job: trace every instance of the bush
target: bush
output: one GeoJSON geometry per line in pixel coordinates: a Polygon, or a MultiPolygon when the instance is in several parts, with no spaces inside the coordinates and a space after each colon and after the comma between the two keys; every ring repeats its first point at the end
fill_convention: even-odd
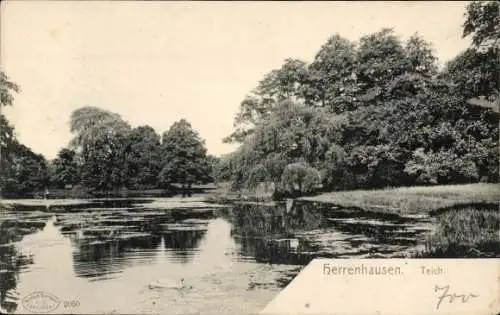
{"type": "Polygon", "coordinates": [[[417,182],[421,184],[439,184],[458,183],[477,182],[479,178],[478,168],[469,155],[459,156],[453,152],[443,150],[435,152],[431,151],[425,152],[423,148],[418,148],[413,154],[412,158],[406,163],[405,172],[410,175],[415,177],[417,182]]]}
{"type": "Polygon", "coordinates": [[[317,191],[321,184],[321,180],[320,173],[314,168],[309,166],[305,163],[296,163],[288,164],[285,168],[281,177],[281,183],[280,187],[283,193],[294,196],[303,194],[310,193],[317,191]]]}

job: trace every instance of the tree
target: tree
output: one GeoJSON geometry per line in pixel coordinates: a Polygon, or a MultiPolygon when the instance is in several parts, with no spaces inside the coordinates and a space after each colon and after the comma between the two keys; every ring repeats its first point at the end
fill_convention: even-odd
{"type": "Polygon", "coordinates": [[[181,184],[183,188],[190,187],[193,183],[204,180],[207,176],[206,151],[204,140],[202,140],[197,132],[193,130],[191,125],[186,119],[182,119],[173,124],[168,131],[163,134],[162,141],[162,168],[159,175],[159,181],[161,185],[165,186],[173,183],[177,183],[181,184]]]}
{"type": "Polygon", "coordinates": [[[356,78],[357,61],[355,43],[349,41],[343,38],[338,35],[334,35],[324,44],[316,55],[313,62],[309,66],[310,85],[307,91],[308,103],[315,104],[325,107],[336,113],[354,109],[355,103],[355,92],[357,91],[356,78]]]}
{"type": "Polygon", "coordinates": [[[137,189],[152,188],[156,187],[158,175],[160,171],[160,160],[161,156],[160,151],[161,146],[160,137],[151,126],[138,126],[130,131],[126,140],[125,159],[125,165],[127,177],[127,187],[137,189]]]}
{"type": "Polygon", "coordinates": [[[54,186],[59,188],[63,188],[67,185],[76,185],[79,181],[79,174],[78,165],[76,159],[76,155],[75,151],[68,149],[64,148],[59,151],[57,158],[52,161],[52,172],[51,176],[50,181],[54,186]]]}
{"type": "Polygon", "coordinates": [[[351,183],[349,171],[346,164],[347,153],[341,145],[334,143],[332,143],[330,147],[326,153],[324,161],[317,163],[321,174],[323,188],[328,189],[345,189],[351,187],[352,183],[351,183]]]}
{"type": "Polygon", "coordinates": [[[35,153],[29,148],[17,142],[13,151],[12,169],[5,183],[5,192],[20,196],[25,196],[33,192],[41,190],[47,187],[48,181],[47,162],[43,156],[35,153]]]}
{"type": "Polygon", "coordinates": [[[437,61],[437,57],[434,56],[434,52],[431,44],[421,37],[417,32],[410,37],[406,43],[405,48],[405,57],[407,60],[409,69],[412,73],[421,75],[428,78],[434,76],[438,73],[437,61]]]}
{"type": "Polygon", "coordinates": [[[18,144],[14,132],[14,127],[10,125],[10,124],[6,117],[1,112],[1,108],[4,106],[12,106],[14,99],[13,92],[19,92],[20,90],[19,86],[10,80],[8,76],[2,71],[0,73],[0,192],[6,188],[7,180],[13,173],[13,166],[14,152],[18,144]]]}
{"type": "Polygon", "coordinates": [[[318,171],[314,168],[305,163],[297,162],[299,163],[293,163],[286,166],[283,172],[281,180],[281,186],[284,192],[293,195],[301,195],[305,193],[310,193],[315,191],[319,186],[321,182],[320,175],[318,171]]]}
{"type": "Polygon", "coordinates": [[[3,106],[11,106],[14,100],[12,93],[13,92],[19,93],[20,89],[18,85],[10,80],[10,78],[2,71],[0,71],[0,107],[3,106]]]}
{"type": "Polygon", "coordinates": [[[494,48],[498,50],[498,41],[500,38],[500,20],[499,5],[498,1],[473,1],[466,6],[465,21],[463,25],[463,37],[471,35],[473,45],[479,48],[483,47],[486,49],[494,48]]]}
{"type": "Polygon", "coordinates": [[[415,176],[418,183],[425,184],[438,184],[461,183],[476,181],[480,178],[477,166],[474,160],[473,155],[467,154],[460,156],[450,149],[446,150],[424,152],[421,147],[414,152],[411,160],[406,164],[405,171],[410,175],[415,176]]]}
{"type": "Polygon", "coordinates": [[[491,101],[498,101],[499,97],[499,92],[498,88],[499,76],[498,70],[500,66],[499,53],[500,27],[500,20],[499,5],[498,1],[473,1],[466,6],[465,21],[463,25],[463,31],[462,36],[466,37],[470,36],[472,40],[472,45],[465,51],[460,54],[454,59],[448,63],[444,74],[456,87],[455,93],[462,95],[467,99],[479,97],[484,97],[491,101]]]}
{"type": "Polygon", "coordinates": [[[81,178],[84,185],[90,188],[106,191],[123,187],[126,183],[125,157],[126,141],[131,128],[119,115],[96,107],[87,106],[76,110],[71,114],[70,126],[74,137],[69,145],[75,149],[81,160],[81,178]]]}
{"type": "Polygon", "coordinates": [[[330,114],[327,109],[310,107],[304,104],[296,103],[287,100],[278,104],[270,116],[257,125],[253,134],[249,136],[235,154],[231,158],[231,164],[233,179],[239,186],[254,186],[263,181],[273,182],[276,186],[280,184],[283,172],[286,165],[297,162],[303,162],[315,166],[325,159],[325,155],[332,143],[342,141],[342,129],[345,122],[345,116],[330,114]]]}
{"type": "Polygon", "coordinates": [[[498,70],[500,66],[498,54],[493,48],[485,51],[479,51],[474,48],[468,48],[446,64],[445,70],[440,74],[444,79],[449,81],[453,86],[455,94],[462,96],[464,100],[469,100],[473,98],[485,98],[490,101],[497,101],[499,97],[498,85],[499,79],[499,75],[498,70]]]}
{"type": "Polygon", "coordinates": [[[3,191],[5,189],[6,181],[13,171],[12,166],[14,155],[15,148],[18,144],[14,133],[14,127],[10,125],[7,119],[4,115],[0,114],[0,191],[3,191]]]}
{"type": "Polygon", "coordinates": [[[307,64],[301,60],[289,58],[285,60],[281,68],[273,70],[266,75],[259,83],[257,87],[241,102],[239,111],[235,118],[234,125],[236,129],[233,133],[224,139],[224,142],[241,142],[253,132],[256,125],[267,118],[276,106],[281,102],[288,99],[298,102],[305,101],[306,90],[309,82],[308,75],[307,64]]]}
{"type": "Polygon", "coordinates": [[[437,62],[432,45],[416,33],[404,42],[389,28],[361,37],[357,44],[334,34],[320,49],[310,65],[288,58],[283,67],[266,75],[249,97],[242,102],[235,126],[240,148],[227,158],[226,164],[235,187],[253,186],[264,181],[283,185],[305,169],[305,164],[319,171],[324,189],[341,189],[383,187],[389,185],[402,185],[484,181],[498,181],[498,110],[474,105],[471,98],[498,100],[498,13],[498,2],[475,2],[468,5],[463,36],[473,36],[473,46],[452,60],[443,71],[438,71],[437,62]],[[285,183],[281,180],[286,169],[285,183]]]}
{"type": "Polygon", "coordinates": [[[375,33],[364,36],[360,39],[360,43],[357,52],[357,61],[358,63],[356,76],[360,97],[364,105],[379,104],[383,103],[387,85],[397,77],[406,73],[410,67],[403,44],[399,38],[395,35],[393,30],[387,28],[375,33]]]}
{"type": "Polygon", "coordinates": [[[217,157],[216,160],[213,160],[212,167],[212,177],[215,183],[230,181],[231,179],[231,166],[232,158],[235,154],[237,152],[233,152],[228,154],[217,157]]]}
{"type": "Polygon", "coordinates": [[[130,130],[130,126],[119,115],[97,107],[86,106],[76,110],[71,114],[70,125],[71,132],[74,133],[74,137],[71,142],[71,146],[75,147],[86,154],[90,154],[91,146],[97,141],[105,139],[110,139],[116,135],[125,133],[130,130]]]}
{"type": "Polygon", "coordinates": [[[0,174],[5,174],[8,160],[9,160],[9,153],[12,149],[12,147],[15,142],[14,128],[9,123],[7,119],[1,112],[1,106],[11,106],[14,100],[12,92],[19,92],[20,90],[18,85],[10,81],[7,75],[2,71],[0,73],[0,163],[2,168],[0,168],[0,174]]]}
{"type": "Polygon", "coordinates": [[[221,158],[210,154],[209,153],[206,157],[207,177],[204,181],[207,183],[212,182],[218,182],[221,178],[222,174],[221,173],[222,170],[220,164],[221,166],[221,158]]]}

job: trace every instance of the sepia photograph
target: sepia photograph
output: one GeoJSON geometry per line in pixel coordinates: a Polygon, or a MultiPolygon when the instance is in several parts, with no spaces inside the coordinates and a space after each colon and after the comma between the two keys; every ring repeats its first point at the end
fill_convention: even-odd
{"type": "MultiPolygon", "coordinates": [[[[482,261],[491,271],[500,266],[499,158],[500,16],[499,1],[378,1],[326,2],[219,1],[2,1],[0,15],[0,314],[260,314],[291,312],[295,301],[301,305],[297,313],[363,314],[360,308],[380,306],[344,298],[346,305],[330,304],[319,294],[323,282],[335,276],[358,275],[359,288],[382,293],[390,284],[370,287],[368,281],[409,276],[402,261],[424,277],[442,277],[450,271],[440,265],[423,265],[422,261],[482,261]],[[307,295],[318,296],[318,302],[297,300],[307,295]]],[[[474,290],[457,292],[446,282],[432,283],[432,309],[452,312],[452,307],[487,298],[474,290]]],[[[496,282],[498,297],[499,268],[484,277],[496,282]]],[[[355,290],[339,283],[335,290],[355,290]]],[[[415,298],[413,308],[428,300],[415,298]]]]}

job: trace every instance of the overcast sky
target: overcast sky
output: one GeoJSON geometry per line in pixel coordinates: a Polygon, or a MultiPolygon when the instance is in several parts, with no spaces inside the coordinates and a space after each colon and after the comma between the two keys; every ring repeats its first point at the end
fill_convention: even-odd
{"type": "Polygon", "coordinates": [[[71,111],[86,105],[96,106],[118,113],[133,126],[148,124],[161,134],[176,120],[186,118],[206,141],[208,152],[218,155],[232,151],[235,147],[221,143],[221,139],[232,131],[233,118],[242,99],[268,71],[279,67],[287,57],[299,58],[309,62],[329,36],[335,33],[352,40],[390,26],[404,39],[417,32],[433,44],[436,54],[442,62],[450,59],[468,46],[469,41],[461,38],[461,32],[465,3],[461,2],[271,2],[210,3],[206,2],[101,2],[95,1],[55,2],[2,1],[1,14],[1,65],[6,74],[22,87],[22,92],[16,96],[15,105],[4,112],[15,127],[20,141],[50,159],[55,157],[60,148],[66,146],[71,137],[68,124],[71,111]]]}

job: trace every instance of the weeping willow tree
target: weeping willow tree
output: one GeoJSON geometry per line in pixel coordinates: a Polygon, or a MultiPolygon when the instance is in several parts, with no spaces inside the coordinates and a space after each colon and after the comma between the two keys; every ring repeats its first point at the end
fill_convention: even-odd
{"type": "Polygon", "coordinates": [[[78,155],[81,172],[81,179],[83,184],[88,187],[99,190],[108,191],[124,186],[126,182],[125,158],[126,142],[128,134],[131,130],[130,125],[122,119],[120,115],[95,107],[87,106],[76,110],[71,114],[70,125],[71,131],[74,136],[70,143],[70,147],[76,151],[78,155]]]}
{"type": "MultiPolygon", "coordinates": [[[[282,184],[288,180],[283,178],[284,171],[288,169],[286,176],[290,178],[295,178],[296,163],[306,168],[308,174],[317,174],[317,182],[321,181],[318,173],[327,167],[323,164],[333,142],[342,142],[342,127],[346,120],[346,116],[326,114],[326,110],[314,108],[288,100],[280,103],[269,117],[258,124],[255,128],[253,134],[248,137],[235,154],[230,157],[231,162],[232,178],[238,187],[254,188],[261,183],[272,183],[277,189],[284,189],[286,185],[282,184]]],[[[303,186],[300,180],[299,191],[309,185],[303,186]]]]}

